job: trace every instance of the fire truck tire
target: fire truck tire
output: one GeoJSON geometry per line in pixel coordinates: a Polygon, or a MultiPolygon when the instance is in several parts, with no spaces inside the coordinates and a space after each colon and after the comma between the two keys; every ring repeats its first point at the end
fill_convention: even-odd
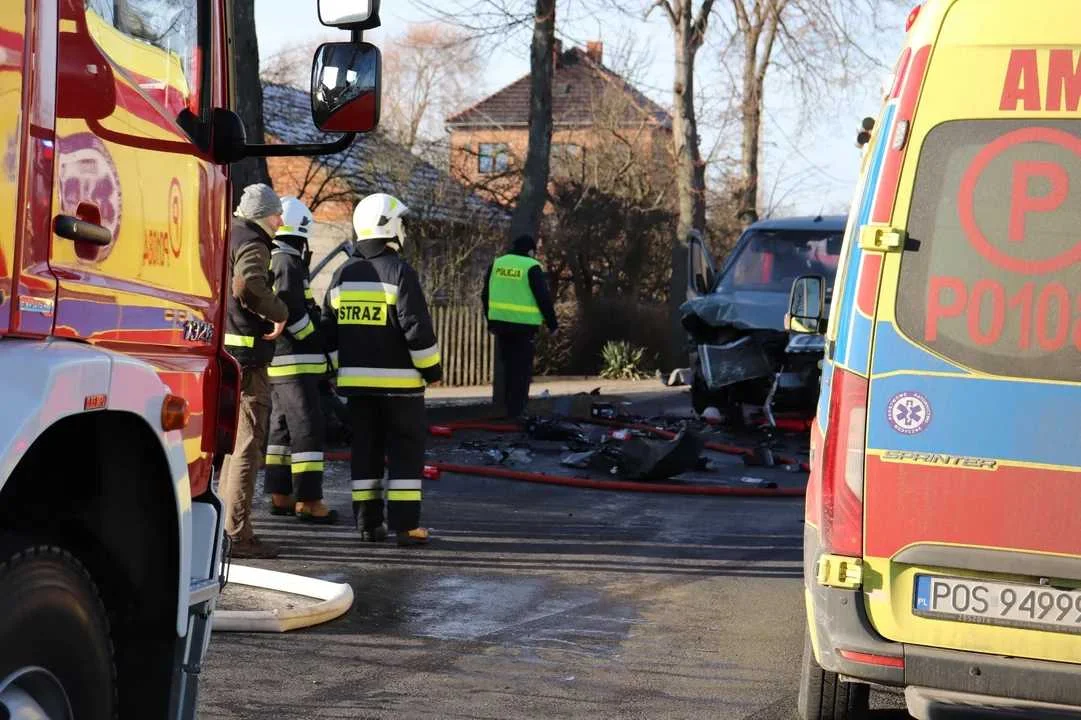
{"type": "Polygon", "coordinates": [[[82,563],[64,549],[48,545],[36,545],[19,550],[0,562],[0,718],[9,707],[27,707],[18,703],[36,703],[42,716],[55,720],[114,720],[117,712],[117,691],[116,670],[106,611],[94,581],[82,563]]]}
{"type": "Polygon", "coordinates": [[[801,720],[864,720],[868,717],[870,688],[867,684],[843,682],[838,674],[824,670],[816,661],[808,632],[805,638],[798,698],[798,714],[801,720]]]}

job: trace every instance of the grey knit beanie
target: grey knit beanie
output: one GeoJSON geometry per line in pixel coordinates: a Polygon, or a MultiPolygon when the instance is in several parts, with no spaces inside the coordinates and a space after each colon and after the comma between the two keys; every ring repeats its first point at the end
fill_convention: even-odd
{"type": "Polygon", "coordinates": [[[271,187],[262,183],[248,185],[244,190],[235,214],[238,217],[249,220],[257,220],[268,217],[282,214],[283,210],[280,199],[271,187]]]}

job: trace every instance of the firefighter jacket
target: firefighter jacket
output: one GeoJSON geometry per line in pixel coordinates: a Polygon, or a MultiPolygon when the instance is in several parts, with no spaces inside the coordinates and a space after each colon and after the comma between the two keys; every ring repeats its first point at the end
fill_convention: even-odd
{"type": "Polygon", "coordinates": [[[269,271],[272,243],[266,231],[256,223],[249,220],[234,218],[230,232],[231,285],[227,301],[226,331],[224,345],[242,367],[267,367],[274,356],[274,343],[261,337],[273,330],[272,322],[281,322],[287,319],[287,309],[284,303],[276,297],[272,289],[273,279],[269,271]]]}
{"type": "Polygon", "coordinates": [[[337,367],[337,391],[342,396],[376,395],[423,395],[425,385],[442,379],[440,351],[427,305],[416,271],[381,240],[360,243],[360,256],[347,261],[335,274],[324,301],[322,329],[332,362],[337,367]]]}
{"type": "Polygon", "coordinates": [[[314,303],[309,303],[308,274],[302,253],[285,240],[275,240],[270,266],[272,272],[275,292],[288,308],[288,318],[285,330],[275,342],[275,354],[268,370],[270,383],[285,382],[306,375],[322,376],[329,370],[322,337],[317,325],[319,318],[314,309],[314,303]]]}

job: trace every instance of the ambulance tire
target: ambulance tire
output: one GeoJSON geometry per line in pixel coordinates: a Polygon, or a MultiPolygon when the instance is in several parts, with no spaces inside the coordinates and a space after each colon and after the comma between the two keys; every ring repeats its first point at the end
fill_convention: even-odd
{"type": "Polygon", "coordinates": [[[116,667],[106,611],[96,586],[83,564],[64,549],[47,545],[36,545],[8,554],[0,563],[0,717],[19,703],[33,702],[52,720],[75,717],[79,720],[114,720],[117,714],[117,688],[116,667]]]}
{"type": "Polygon", "coordinates": [[[868,717],[870,689],[867,684],[842,682],[839,675],[825,670],[816,663],[809,634],[805,636],[798,700],[798,713],[801,720],[864,720],[868,717]]]}

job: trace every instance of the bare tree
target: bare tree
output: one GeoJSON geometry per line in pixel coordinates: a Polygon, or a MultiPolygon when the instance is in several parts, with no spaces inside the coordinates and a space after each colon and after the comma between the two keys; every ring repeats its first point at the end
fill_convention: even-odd
{"type": "Polygon", "coordinates": [[[482,69],[476,43],[461,29],[442,23],[413,24],[402,34],[387,41],[383,53],[383,93],[381,123],[385,133],[399,144],[414,152],[442,136],[442,120],[451,111],[471,102],[475,96],[476,77],[482,69]]]}
{"type": "Polygon", "coordinates": [[[669,297],[673,352],[682,357],[681,350],[685,342],[679,320],[679,306],[687,300],[688,284],[687,270],[688,238],[692,231],[704,232],[706,221],[706,201],[705,168],[700,153],[695,99],[695,62],[697,54],[703,44],[715,0],[653,0],[647,13],[660,9],[667,19],[673,32],[675,67],[673,82],[673,147],[677,169],[676,181],[679,200],[679,217],[676,236],[671,253],[672,270],[669,297]]]}
{"type": "Polygon", "coordinates": [[[548,194],[551,142],[553,129],[552,108],[552,85],[554,73],[556,0],[536,0],[531,55],[529,132],[527,156],[523,172],[523,182],[512,220],[512,234],[516,236],[523,234],[537,235],[548,194]]]}
{"type": "Polygon", "coordinates": [[[829,88],[845,84],[854,75],[870,69],[883,69],[882,62],[864,49],[861,39],[880,37],[884,18],[890,17],[890,11],[900,5],[899,0],[730,0],[719,22],[726,36],[722,51],[722,66],[734,55],[742,71],[734,80],[734,106],[740,109],[740,178],[736,188],[736,214],[744,224],[757,221],[760,204],[760,165],[767,78],[774,67],[806,102],[825,97],[829,88]]]}
{"type": "MultiPolygon", "coordinates": [[[[264,138],[263,101],[258,62],[238,62],[235,69],[236,89],[236,109],[245,126],[248,143],[262,143],[264,138]]],[[[231,22],[235,56],[243,58],[259,58],[255,23],[254,0],[233,0],[231,22]]],[[[230,178],[234,202],[239,199],[244,187],[254,183],[271,183],[265,157],[250,157],[232,165],[230,171],[230,178]]]]}

